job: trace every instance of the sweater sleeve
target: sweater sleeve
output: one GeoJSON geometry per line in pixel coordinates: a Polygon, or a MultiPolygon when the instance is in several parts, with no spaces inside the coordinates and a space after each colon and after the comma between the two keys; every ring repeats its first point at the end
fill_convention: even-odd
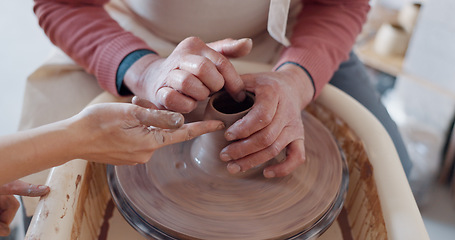
{"type": "Polygon", "coordinates": [[[291,46],[285,49],[282,54],[276,65],[276,68],[286,62],[293,62],[297,63],[305,68],[314,82],[315,90],[315,98],[319,95],[322,89],[330,80],[334,73],[342,62],[348,59],[349,54],[355,42],[357,36],[360,32],[365,21],[370,8],[368,0],[303,0],[303,8],[299,15],[291,37],[291,46]]]}
{"type": "Polygon", "coordinates": [[[126,31],[114,20],[110,16],[104,8],[104,6],[109,0],[35,0],[34,11],[43,30],[53,43],[60,48],[88,72],[95,75],[101,87],[111,93],[118,95],[116,84],[116,75],[118,67],[124,58],[130,53],[140,49],[150,49],[146,43],[131,33],[126,31]]]}

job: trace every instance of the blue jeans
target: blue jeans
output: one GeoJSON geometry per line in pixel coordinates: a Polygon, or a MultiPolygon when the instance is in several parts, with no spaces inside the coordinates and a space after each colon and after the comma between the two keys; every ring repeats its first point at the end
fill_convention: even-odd
{"type": "Polygon", "coordinates": [[[412,167],[412,163],[410,159],[406,148],[401,136],[395,123],[391,118],[382,102],[381,102],[379,93],[375,89],[370,82],[364,65],[352,51],[349,60],[343,62],[335,73],[330,82],[329,83],[343,91],[355,99],[368,109],[383,125],[392,139],[396,148],[405,172],[408,178],[412,167]]]}

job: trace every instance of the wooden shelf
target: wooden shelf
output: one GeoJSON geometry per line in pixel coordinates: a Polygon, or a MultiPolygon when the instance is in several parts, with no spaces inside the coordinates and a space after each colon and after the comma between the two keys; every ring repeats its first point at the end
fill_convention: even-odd
{"type": "Polygon", "coordinates": [[[374,38],[361,45],[356,45],[354,49],[355,52],[361,61],[366,65],[377,70],[387,73],[393,76],[399,75],[402,71],[402,67],[404,58],[401,56],[386,56],[378,54],[374,51],[373,46],[374,42],[374,38]]]}

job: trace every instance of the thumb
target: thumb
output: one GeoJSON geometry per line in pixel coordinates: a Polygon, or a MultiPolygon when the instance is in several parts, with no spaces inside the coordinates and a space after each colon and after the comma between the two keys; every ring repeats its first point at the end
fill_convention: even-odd
{"type": "Polygon", "coordinates": [[[175,129],[180,127],[184,124],[184,119],[183,115],[179,113],[166,110],[162,110],[148,109],[140,107],[137,107],[136,117],[141,124],[148,126],[152,126],[160,128],[169,129],[175,129]]]}
{"type": "Polygon", "coordinates": [[[249,38],[245,38],[237,40],[231,39],[227,39],[221,40],[214,42],[206,44],[211,48],[227,57],[241,57],[246,55],[249,54],[252,48],[252,40],[249,38]]]}
{"type": "Polygon", "coordinates": [[[10,229],[8,224],[1,222],[0,223],[0,237],[5,237],[9,236],[10,232],[10,229]]]}
{"type": "Polygon", "coordinates": [[[14,181],[0,186],[0,195],[18,195],[23,196],[36,197],[45,195],[49,193],[50,189],[48,186],[40,185],[36,185],[27,183],[20,180],[16,180],[14,181]]]}
{"type": "Polygon", "coordinates": [[[156,109],[158,109],[153,103],[146,99],[137,97],[138,96],[134,96],[132,99],[132,103],[135,105],[145,108],[156,109]]]}

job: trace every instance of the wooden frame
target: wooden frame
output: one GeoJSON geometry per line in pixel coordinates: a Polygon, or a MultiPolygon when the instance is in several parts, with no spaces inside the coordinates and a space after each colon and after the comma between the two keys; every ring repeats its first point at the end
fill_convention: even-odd
{"type": "MultiPolygon", "coordinates": [[[[335,88],[329,85],[324,90],[316,102],[308,110],[323,122],[337,138],[347,157],[350,173],[350,185],[345,206],[348,225],[352,239],[429,239],[419,212],[392,141],[382,126],[376,118],[353,99],[335,88]]],[[[123,239],[127,237],[135,239],[140,237],[119,215],[112,211],[112,205],[106,179],[105,166],[101,164],[88,163],[83,160],[74,160],[61,166],[53,168],[46,183],[51,187],[51,193],[40,200],[25,239],[123,239]],[[112,227],[113,222],[107,220],[110,216],[116,221],[116,227],[112,227]],[[123,227],[122,235],[110,232],[118,230],[123,227]]],[[[323,239],[345,239],[342,232],[335,230],[336,224],[320,237],[323,239]]],[[[104,93],[97,98],[92,103],[119,101],[129,101],[104,93]]]]}

